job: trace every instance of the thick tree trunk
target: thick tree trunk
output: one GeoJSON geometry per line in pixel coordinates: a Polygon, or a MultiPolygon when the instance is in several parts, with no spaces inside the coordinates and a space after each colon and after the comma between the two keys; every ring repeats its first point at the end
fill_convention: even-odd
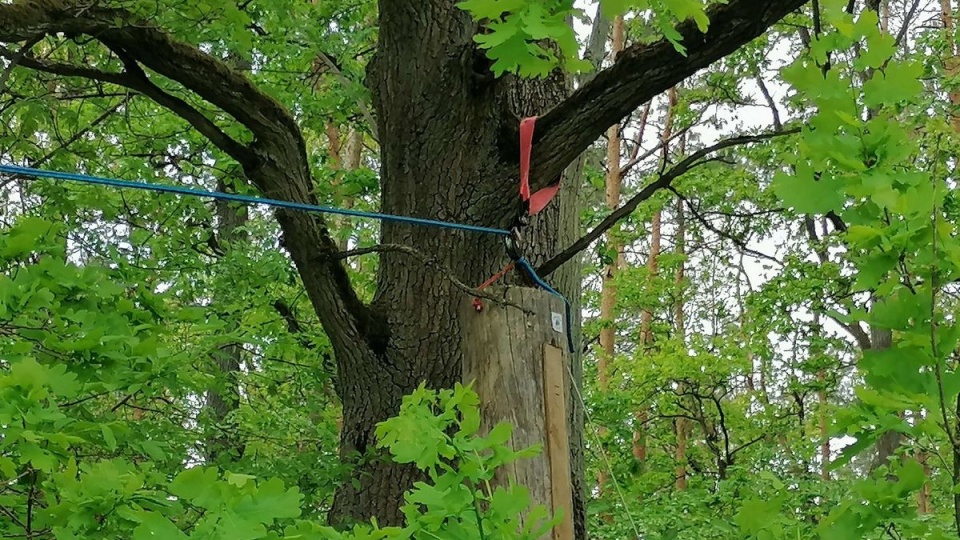
{"type": "MultiPolygon", "coordinates": [[[[476,27],[466,14],[444,0],[428,0],[415,10],[407,9],[404,2],[381,2],[379,48],[368,72],[381,141],[382,206],[385,213],[438,219],[508,228],[519,207],[517,169],[503,167],[504,155],[515,159],[517,149],[501,147],[503,133],[515,130],[520,118],[545,112],[568,94],[568,83],[561,75],[534,81],[508,77],[492,80],[472,40],[476,27]]],[[[339,347],[337,353],[345,422],[341,440],[343,458],[350,462],[352,453],[372,450],[374,425],[397,412],[401,398],[425,380],[430,387],[450,387],[461,378],[461,324],[457,314],[464,298],[446,275],[423,267],[418,260],[402,253],[382,253],[378,279],[378,292],[371,307],[383,317],[391,332],[381,348],[349,359],[339,347]]],[[[502,267],[507,260],[501,239],[486,235],[384,222],[381,242],[406,245],[437,258],[460,281],[479,284],[502,267]]],[[[330,518],[335,524],[368,519],[372,513],[384,524],[400,522],[399,501],[416,477],[414,470],[377,460],[363,461],[336,495],[330,518]]],[[[566,246],[578,232],[577,185],[564,179],[558,198],[523,230],[527,258],[536,265],[566,246]]],[[[568,390],[574,490],[574,516],[580,538],[584,533],[581,441],[583,409],[568,390]]],[[[569,298],[578,314],[579,265],[573,262],[550,276],[551,284],[569,298]]],[[[573,361],[575,380],[579,381],[579,358],[573,361]]],[[[523,339],[520,327],[516,339],[523,339]]]]}

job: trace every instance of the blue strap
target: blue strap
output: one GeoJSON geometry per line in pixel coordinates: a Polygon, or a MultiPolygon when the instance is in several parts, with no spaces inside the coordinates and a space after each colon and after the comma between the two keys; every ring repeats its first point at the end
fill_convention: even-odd
{"type": "Polygon", "coordinates": [[[563,301],[565,306],[566,328],[566,335],[569,349],[571,353],[575,352],[573,337],[572,322],[572,310],[569,301],[560,293],[554,289],[539,276],[531,264],[524,257],[520,257],[516,260],[516,264],[521,267],[536,284],[548,292],[559,298],[563,301]]]}
{"type": "Polygon", "coordinates": [[[333,214],[420,225],[504,236],[509,236],[510,232],[506,230],[434,220],[322,206],[272,199],[176,186],[127,181],[65,172],[48,171],[32,168],[0,164],[0,173],[5,173],[29,177],[74,181],[83,183],[144,190],[234,201],[250,204],[257,204],[311,212],[333,214]]]}

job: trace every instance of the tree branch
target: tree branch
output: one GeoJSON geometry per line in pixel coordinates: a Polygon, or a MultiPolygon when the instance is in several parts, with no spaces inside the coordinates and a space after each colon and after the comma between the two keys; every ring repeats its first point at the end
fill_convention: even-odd
{"type": "Polygon", "coordinates": [[[121,58],[125,66],[129,83],[128,87],[142,93],[161,106],[166,108],[189,123],[215,145],[236,160],[242,166],[249,166],[253,164],[253,155],[247,147],[230,137],[201,112],[182,99],[166,92],[151,81],[134,59],[126,55],[124,51],[116,51],[121,58]]]}
{"type": "Polygon", "coordinates": [[[724,140],[694,153],[664,173],[655,181],[643,188],[640,192],[614,211],[592,230],[563,251],[537,269],[537,273],[541,276],[547,276],[587,247],[617,223],[629,215],[644,201],[649,199],[658,191],[668,187],[676,179],[702,163],[705,158],[715,152],[730,147],[768,140],[776,137],[798,133],[799,129],[782,131],[752,136],[742,136],[724,140]]]}
{"type": "MultiPolygon", "coordinates": [[[[268,197],[301,203],[316,204],[305,141],[293,116],[279,101],[255,86],[251,80],[225,62],[191,44],[178,41],[148,21],[141,20],[129,11],[85,0],[20,0],[13,3],[0,3],[0,42],[20,42],[40,36],[90,36],[121,56],[132,73],[113,73],[75,66],[58,66],[57,74],[102,80],[137,89],[184,118],[243,165],[245,175],[268,197]],[[253,134],[253,142],[244,147],[229,138],[207,118],[184,101],[163,91],[149,79],[140,66],[179,84],[202,100],[231,116],[253,134]]],[[[362,303],[351,286],[349,277],[336,255],[340,250],[330,237],[322,216],[281,209],[275,214],[283,233],[283,245],[289,251],[320,320],[336,347],[344,348],[365,342],[374,353],[384,350],[390,329],[381,316],[362,303]]]]}
{"type": "Polygon", "coordinates": [[[667,188],[677,196],[691,212],[696,220],[705,228],[722,238],[730,241],[740,249],[744,254],[752,256],[758,259],[764,259],[775,263],[780,266],[784,263],[775,257],[752,249],[747,246],[747,242],[742,238],[738,237],[731,233],[722,230],[715,226],[693,206],[692,202],[673,187],[669,185],[667,188]]]}
{"type": "MultiPolygon", "coordinates": [[[[816,228],[816,224],[811,216],[807,215],[804,218],[804,227],[810,241],[813,249],[821,265],[829,263],[829,255],[825,246],[817,246],[822,240],[817,233],[816,228]]],[[[871,349],[871,339],[867,332],[863,329],[859,322],[848,323],[840,320],[835,317],[828,314],[829,317],[837,324],[843,328],[854,338],[858,345],[863,350],[871,349]]]]}
{"type": "Polygon", "coordinates": [[[687,55],[678,54],[670,42],[662,40],[652,44],[636,44],[624,50],[613,65],[601,72],[567,99],[538,120],[532,158],[531,185],[536,188],[543,187],[559,176],[569,163],[594,142],[604,131],[647,101],[764,33],[767,29],[792,11],[805,4],[806,0],[733,0],[709,10],[710,27],[706,34],[700,32],[692,20],[677,26],[687,55]]]}
{"type": "MultiPolygon", "coordinates": [[[[602,7],[598,5],[596,11],[591,30],[584,55],[584,59],[590,63],[594,70],[599,70],[603,60],[606,55],[606,49],[607,39],[612,25],[612,21],[604,16],[602,7]]],[[[594,71],[578,77],[578,82],[582,84],[591,81],[598,71],[594,71]]]]}
{"type": "Polygon", "coordinates": [[[31,48],[39,42],[41,38],[33,38],[28,41],[16,52],[9,56],[7,54],[3,54],[4,57],[8,58],[9,62],[8,66],[0,74],[0,92],[5,91],[7,82],[12,72],[31,48]]]}
{"type": "MultiPolygon", "coordinates": [[[[142,93],[189,123],[218,147],[242,164],[252,164],[252,155],[246,147],[230,137],[199,111],[180,98],[167,93],[151,82],[146,75],[133,60],[128,58],[124,63],[128,71],[119,73],[69,64],[48,61],[29,56],[22,56],[18,63],[23,67],[46,73],[67,77],[76,77],[110,83],[142,93]]],[[[0,45],[0,56],[10,58],[18,54],[0,45]]]]}
{"type": "MultiPolygon", "coordinates": [[[[205,100],[226,112],[258,136],[277,135],[279,130],[299,134],[299,129],[290,113],[277,100],[260,90],[246,77],[222,61],[189,44],[175,40],[148,21],[141,20],[125,9],[102,7],[98,4],[74,0],[26,0],[10,4],[0,4],[0,42],[17,42],[32,39],[39,35],[54,35],[62,33],[68,36],[83,35],[91,36],[114,50],[121,49],[150,69],[179,83],[205,100]]],[[[75,76],[86,76],[81,68],[75,76]]]]}

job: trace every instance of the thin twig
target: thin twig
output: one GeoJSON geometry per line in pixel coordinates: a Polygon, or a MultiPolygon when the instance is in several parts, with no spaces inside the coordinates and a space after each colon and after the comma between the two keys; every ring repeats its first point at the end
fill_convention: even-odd
{"type": "Polygon", "coordinates": [[[691,212],[697,221],[707,229],[721,237],[731,241],[745,254],[761,259],[769,260],[779,265],[784,264],[780,260],[773,256],[749,248],[744,240],[724,231],[716,227],[695,208],[689,199],[685,197],[672,186],[668,186],[667,189],[674,193],[687,207],[691,212]]]}
{"type": "Polygon", "coordinates": [[[536,270],[541,277],[547,276],[582,251],[616,224],[631,214],[643,202],[649,199],[660,190],[668,187],[673,181],[697,166],[702,165],[707,157],[713,153],[726,148],[763,141],[800,132],[799,128],[751,136],[743,136],[726,139],[692,154],[664,173],[655,181],[649,184],[636,195],[624,204],[615,210],[596,227],[536,270]]]}
{"type": "Polygon", "coordinates": [[[448,267],[436,258],[431,257],[412,247],[401,244],[380,244],[378,245],[341,252],[335,255],[339,259],[343,259],[375,253],[391,252],[407,254],[418,259],[426,266],[432,266],[459,289],[471,296],[488,300],[500,304],[518,308],[528,314],[533,314],[521,306],[485,291],[470,286],[456,278],[448,267]]]}
{"type": "Polygon", "coordinates": [[[640,155],[632,156],[627,163],[621,166],[620,171],[620,176],[623,177],[636,165],[659,151],[674,140],[684,135],[690,130],[692,126],[687,126],[678,131],[672,136],[665,140],[662,140],[659,144],[640,155]]]}
{"type": "Polygon", "coordinates": [[[900,45],[905,37],[910,26],[910,23],[914,17],[919,6],[919,0],[914,0],[914,1],[904,19],[904,22],[895,39],[895,48],[899,48],[900,45]]]}

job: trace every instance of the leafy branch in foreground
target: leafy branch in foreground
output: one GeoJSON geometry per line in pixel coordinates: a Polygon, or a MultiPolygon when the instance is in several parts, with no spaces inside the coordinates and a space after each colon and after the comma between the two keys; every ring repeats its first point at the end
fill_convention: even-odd
{"type": "Polygon", "coordinates": [[[418,482],[406,494],[402,508],[407,521],[406,527],[379,528],[376,524],[356,526],[350,533],[340,533],[331,528],[302,524],[295,530],[288,530],[288,538],[302,533],[304,538],[339,540],[361,540],[415,538],[479,540],[536,540],[546,535],[562,516],[549,517],[546,506],[532,504],[527,488],[519,485],[493,486],[494,477],[499,468],[519,460],[537,455],[541,450],[537,445],[514,452],[508,444],[513,429],[509,423],[499,423],[485,436],[478,435],[481,423],[478,395],[471,389],[457,383],[454,389],[435,391],[422,386],[404,398],[398,415],[379,424],[376,431],[379,447],[387,449],[395,462],[415,465],[428,476],[428,481],[418,482]]]}

